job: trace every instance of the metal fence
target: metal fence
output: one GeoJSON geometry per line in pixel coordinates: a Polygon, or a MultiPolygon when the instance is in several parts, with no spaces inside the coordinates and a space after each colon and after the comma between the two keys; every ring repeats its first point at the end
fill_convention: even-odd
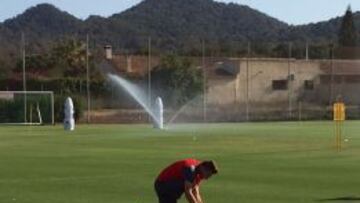
{"type": "MultiPolygon", "coordinates": [[[[332,104],[337,100],[343,100],[347,105],[347,114],[349,118],[356,119],[360,117],[360,96],[357,92],[360,86],[360,53],[358,48],[340,47],[329,44],[310,42],[229,42],[222,44],[206,41],[197,41],[192,44],[191,49],[177,44],[164,44],[146,37],[139,37],[138,48],[130,48],[122,43],[109,43],[94,40],[95,39],[76,38],[85,44],[87,49],[86,66],[92,80],[94,74],[111,72],[122,76],[139,87],[144,95],[144,101],[150,108],[157,96],[152,86],[153,82],[150,73],[153,68],[159,65],[164,57],[170,54],[190,60],[194,68],[202,69],[205,83],[203,90],[180,106],[170,106],[165,103],[165,113],[167,122],[224,122],[286,120],[327,120],[332,118],[332,104]],[[92,60],[95,65],[89,68],[88,60],[92,60]]],[[[89,99],[84,105],[87,110],[81,121],[99,122],[103,123],[114,122],[132,123],[149,121],[149,116],[128,92],[105,80],[101,83],[87,83],[87,78],[85,74],[78,85],[69,92],[60,91],[51,87],[41,86],[41,90],[53,91],[60,94],[79,95],[89,99]],[[89,84],[89,92],[85,91],[89,84]]],[[[23,46],[23,71],[17,74],[29,79],[30,75],[26,73],[26,55],[34,55],[32,45],[36,42],[30,42],[23,46]]],[[[23,90],[21,86],[16,89],[12,89],[14,81],[4,80],[3,90],[23,90]]],[[[28,90],[39,90],[34,86],[28,85],[28,90]]],[[[36,55],[48,54],[46,51],[42,52],[37,51],[36,55]]],[[[15,77],[16,82],[25,82],[20,79],[15,77]]]]}

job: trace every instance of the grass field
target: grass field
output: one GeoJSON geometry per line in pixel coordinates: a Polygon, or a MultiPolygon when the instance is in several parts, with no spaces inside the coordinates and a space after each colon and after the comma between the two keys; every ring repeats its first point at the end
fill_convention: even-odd
{"type": "Polygon", "coordinates": [[[331,122],[273,123],[189,125],[180,125],[166,131],[159,131],[145,125],[101,125],[79,126],[75,132],[69,133],[62,130],[61,126],[51,127],[0,127],[0,202],[53,203],[155,203],[156,199],[153,190],[153,181],[162,168],[173,161],[190,157],[201,159],[215,159],[221,169],[219,175],[202,184],[202,191],[206,203],[219,203],[242,202],[251,203],[314,202],[343,197],[360,197],[360,122],[346,122],[345,131],[348,142],[344,143],[344,150],[338,154],[334,149],[333,126],[331,122]]]}

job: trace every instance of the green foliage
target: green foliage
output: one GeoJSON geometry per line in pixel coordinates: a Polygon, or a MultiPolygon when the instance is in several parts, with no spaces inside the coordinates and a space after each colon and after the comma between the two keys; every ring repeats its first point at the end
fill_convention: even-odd
{"type": "Polygon", "coordinates": [[[339,39],[339,45],[346,47],[353,47],[357,45],[357,40],[358,34],[355,26],[353,14],[351,9],[350,6],[349,6],[342,20],[342,23],[339,32],[338,41],[339,39]]]}
{"type": "MultiPolygon", "coordinates": [[[[86,44],[78,40],[72,39],[66,39],[68,40],[61,41],[55,44],[53,48],[47,54],[31,55],[26,57],[26,72],[31,74],[29,76],[37,78],[37,76],[49,76],[51,72],[55,70],[55,74],[57,77],[59,73],[60,74],[66,77],[79,78],[86,78],[86,44]]],[[[22,72],[23,67],[23,63],[22,59],[18,59],[14,71],[16,73],[22,72]]],[[[89,55],[89,70],[95,71],[94,57],[89,55]]],[[[99,74],[91,73],[92,77],[96,77],[99,78],[99,74]]]]}
{"type": "MultiPolygon", "coordinates": [[[[41,90],[48,91],[52,91],[56,94],[60,95],[67,94],[86,95],[86,79],[70,78],[57,78],[48,80],[36,79],[31,79],[27,80],[27,91],[36,91],[41,90]]],[[[108,91],[105,83],[103,79],[101,80],[90,80],[90,88],[92,96],[97,96],[106,95],[107,91],[108,91]]],[[[0,86],[12,91],[21,91],[23,87],[22,86],[22,80],[14,80],[2,79],[0,82],[0,86]]]]}
{"type": "Polygon", "coordinates": [[[0,59],[0,79],[7,78],[8,74],[9,76],[10,71],[8,67],[5,63],[4,60],[0,59]]]}
{"type": "Polygon", "coordinates": [[[201,93],[203,89],[203,73],[200,69],[196,69],[192,64],[190,60],[181,58],[174,55],[170,55],[163,58],[159,66],[152,70],[151,74],[154,90],[158,96],[162,97],[166,104],[176,106],[181,105],[192,99],[201,93]]]}
{"type": "MultiPolygon", "coordinates": [[[[0,122],[5,123],[24,122],[24,96],[18,96],[13,100],[0,100],[0,112],[2,112],[0,115],[0,122]]],[[[51,101],[49,96],[36,95],[27,95],[27,121],[30,121],[31,109],[33,116],[33,123],[38,121],[36,109],[38,104],[42,115],[43,122],[46,124],[51,124],[52,119],[51,108],[51,101]]],[[[64,116],[64,103],[67,97],[68,96],[59,96],[54,97],[54,114],[56,122],[63,122],[64,116]]],[[[74,116],[76,120],[80,120],[83,115],[85,106],[85,101],[84,97],[78,96],[72,96],[73,102],[74,102],[75,114],[74,116]]]]}
{"type": "MultiPolygon", "coordinates": [[[[46,55],[39,55],[27,56],[26,59],[26,71],[27,73],[31,73],[39,75],[41,75],[47,72],[51,69],[54,68],[54,61],[52,61],[49,55],[45,54],[46,55]]],[[[18,72],[16,73],[22,72],[23,68],[23,62],[22,60],[18,60],[14,72],[18,72]]]]}
{"type": "Polygon", "coordinates": [[[329,45],[314,45],[309,47],[309,55],[311,59],[330,59],[331,57],[330,53],[330,49],[329,45]]]}
{"type": "Polygon", "coordinates": [[[0,118],[0,122],[5,123],[24,122],[24,102],[19,100],[16,101],[0,100],[0,112],[1,110],[0,118]]]}
{"type": "Polygon", "coordinates": [[[65,77],[86,77],[86,44],[80,41],[72,39],[61,42],[59,43],[53,48],[52,53],[52,57],[53,61],[56,61],[56,66],[59,68],[63,69],[63,73],[65,77]]]}

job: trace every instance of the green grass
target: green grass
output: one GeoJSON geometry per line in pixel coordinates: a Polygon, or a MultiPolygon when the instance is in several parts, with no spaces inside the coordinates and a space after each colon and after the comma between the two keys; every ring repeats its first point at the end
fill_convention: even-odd
{"type": "Polygon", "coordinates": [[[153,190],[153,181],[161,169],[173,161],[189,157],[201,159],[215,159],[221,169],[219,175],[202,184],[202,192],[206,203],[226,203],[235,202],[258,203],[275,203],[314,202],[318,200],[348,196],[360,196],[360,122],[346,122],[345,133],[350,142],[344,143],[344,150],[338,154],[333,147],[334,143],[333,126],[331,122],[277,123],[227,124],[195,125],[180,125],[171,130],[159,131],[145,125],[102,125],[80,126],[72,133],[64,132],[61,126],[51,127],[0,127],[0,202],[53,203],[155,203],[156,199],[153,190]]]}

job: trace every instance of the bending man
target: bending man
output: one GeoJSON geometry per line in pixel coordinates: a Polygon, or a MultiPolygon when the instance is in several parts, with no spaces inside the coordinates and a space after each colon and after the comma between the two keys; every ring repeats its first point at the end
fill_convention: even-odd
{"type": "Polygon", "coordinates": [[[213,175],[218,173],[218,170],[214,161],[201,161],[193,159],[188,159],[184,160],[178,161],[169,166],[163,170],[157,178],[155,182],[155,189],[160,203],[176,203],[185,192],[185,196],[189,203],[203,203],[201,195],[199,190],[200,182],[205,179],[209,179],[213,175]]]}

